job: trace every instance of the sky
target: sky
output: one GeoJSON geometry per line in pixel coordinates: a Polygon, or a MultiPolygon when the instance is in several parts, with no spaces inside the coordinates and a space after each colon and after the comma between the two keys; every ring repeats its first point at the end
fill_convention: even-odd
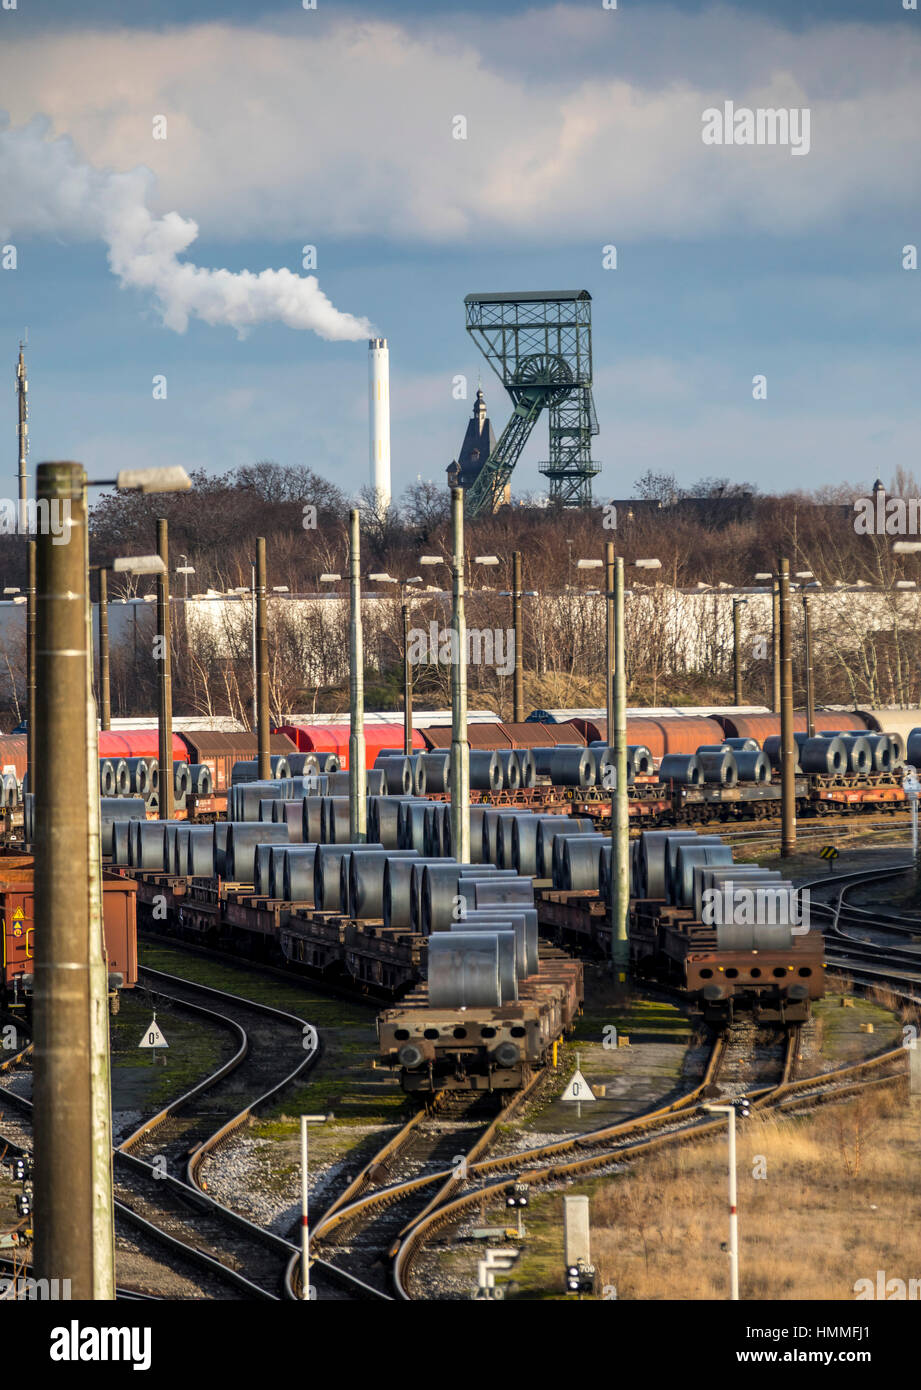
{"type": "MultiPolygon", "coordinates": [[[[916,467],[921,437],[917,360],[921,271],[903,269],[903,247],[921,244],[921,14],[897,0],[752,0],[720,4],[630,0],[542,4],[487,0],[263,5],[259,0],[155,0],[134,8],[104,0],[21,0],[0,19],[0,248],[15,247],[15,268],[0,269],[0,366],[11,388],[0,393],[1,491],[15,496],[15,361],[19,338],[28,328],[32,459],[79,458],[93,477],[167,461],[216,473],[263,458],[312,468],[353,493],[368,482],[367,339],[372,331],[390,341],[394,493],[422,478],[440,482],[461,444],[479,373],[497,435],[510,415],[510,401],[465,331],[463,298],[468,291],[586,289],[592,294],[597,498],[628,496],[647,469],[675,474],[683,487],[710,475],[776,490],[868,483],[916,467]],[[784,146],[704,144],[703,112],[725,104],[809,111],[808,154],[784,146]],[[754,377],[766,378],[766,398],[753,398],[754,377]],[[467,400],[455,398],[458,375],[468,382],[467,400]]],[[[539,422],[513,478],[513,491],[540,492],[548,434],[539,422]]]]}

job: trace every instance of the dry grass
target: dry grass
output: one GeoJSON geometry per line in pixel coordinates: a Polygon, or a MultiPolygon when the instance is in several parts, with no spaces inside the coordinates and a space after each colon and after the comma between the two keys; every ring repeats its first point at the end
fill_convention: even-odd
{"type": "MultiPolygon", "coordinates": [[[[878,1269],[904,1279],[921,1276],[921,1185],[916,1177],[920,1116],[900,1094],[879,1093],[797,1118],[754,1115],[738,1131],[738,1197],[740,1232],[740,1290],[742,1299],[852,1299],[855,1280],[875,1277],[878,1269]]],[[[726,1297],[729,1259],[719,1246],[728,1236],[726,1140],[722,1137],[636,1163],[631,1172],[585,1189],[592,1192],[593,1257],[604,1284],[616,1286],[620,1299],[702,1299],[726,1297]]]]}

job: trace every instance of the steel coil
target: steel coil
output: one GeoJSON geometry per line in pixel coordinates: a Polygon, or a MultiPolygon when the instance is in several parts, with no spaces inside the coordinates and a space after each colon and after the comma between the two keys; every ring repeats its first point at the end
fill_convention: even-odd
{"type": "Polygon", "coordinates": [[[319,774],[320,768],[317,756],[312,753],[292,753],[287,755],[290,776],[307,776],[319,774]]]}
{"type": "Polygon", "coordinates": [[[473,922],[469,926],[465,923],[452,923],[448,931],[457,936],[480,933],[495,937],[498,943],[498,959],[500,990],[503,1004],[516,1001],[518,997],[518,980],[519,976],[517,935],[511,924],[490,924],[473,922]]]}
{"type": "Polygon", "coordinates": [[[521,785],[521,768],[517,752],[513,750],[498,750],[497,754],[502,772],[503,786],[510,790],[517,790],[521,785]]]}
{"type": "MultiPolygon", "coordinates": [[[[763,752],[768,759],[773,769],[781,769],[781,739],[779,735],[772,735],[764,739],[763,752]]],[[[799,757],[801,745],[795,742],[794,747],[794,774],[801,774],[803,770],[799,757]]]]}
{"type": "Polygon", "coordinates": [[[430,805],[424,799],[406,801],[400,806],[398,826],[398,848],[404,849],[409,848],[416,849],[420,855],[425,853],[425,817],[430,805]]]}
{"type": "Polygon", "coordinates": [[[552,879],[552,861],[553,845],[556,838],[562,836],[583,834],[593,832],[595,827],[590,819],[564,816],[549,817],[540,817],[537,831],[536,876],[542,879],[552,879]]]}
{"type": "Polygon", "coordinates": [[[676,871],[672,878],[670,901],[679,906],[688,907],[693,906],[693,867],[698,864],[727,864],[732,862],[732,847],[720,844],[714,845],[693,845],[683,844],[678,846],[676,871]]]}
{"type": "Polygon", "coordinates": [[[210,767],[205,764],[189,764],[190,791],[196,795],[207,796],[213,794],[213,779],[210,767]]]}
{"type": "Polygon", "coordinates": [[[225,876],[230,882],[253,883],[255,874],[255,858],[256,848],[258,844],[289,843],[287,825],[244,822],[229,822],[225,853],[225,876]]]}
{"type": "MultiPolygon", "coordinates": [[[[112,761],[101,757],[98,764],[99,768],[99,793],[102,798],[113,798],[116,794],[116,786],[115,771],[112,761]]],[[[3,805],[7,806],[6,795],[6,787],[4,782],[4,792],[3,805]]]]}
{"type": "Polygon", "coordinates": [[[348,893],[347,912],[350,917],[365,919],[383,918],[384,910],[384,886],[386,866],[390,859],[419,860],[415,850],[377,850],[363,849],[353,852],[343,863],[348,865],[348,893]]]}
{"type": "Polygon", "coordinates": [[[129,840],[129,854],[131,864],[138,869],[150,871],[167,871],[169,863],[168,845],[164,821],[134,821],[133,843],[129,840]]]}
{"type": "Polygon", "coordinates": [[[446,751],[440,751],[420,755],[425,774],[425,789],[427,793],[444,793],[449,790],[450,766],[450,753],[446,751]]]}
{"type": "Polygon", "coordinates": [[[115,776],[115,797],[126,797],[130,795],[131,789],[130,783],[131,781],[127,763],[125,759],[113,760],[115,776]]]}
{"type": "Polygon", "coordinates": [[[406,798],[388,795],[373,798],[369,800],[367,831],[369,838],[377,842],[383,843],[385,847],[395,849],[399,846],[400,806],[406,798]]]}
{"type": "Polygon", "coordinates": [[[779,881],[781,877],[780,871],[767,869],[757,865],[731,864],[714,868],[708,865],[696,865],[693,870],[693,907],[695,920],[704,920],[704,895],[708,890],[721,889],[723,882],[779,881]]]}
{"type": "Polygon", "coordinates": [[[215,876],[215,841],[211,825],[200,826],[190,826],[186,846],[187,861],[185,869],[187,876],[211,879],[215,876]]]}
{"type": "Polygon", "coordinates": [[[493,751],[471,749],[469,755],[469,785],[471,790],[483,790],[499,792],[502,788],[503,782],[502,767],[497,753],[493,751]]]}
{"type": "Polygon", "coordinates": [[[804,774],[843,775],[848,771],[848,754],[846,742],[842,738],[828,739],[814,738],[804,740],[799,746],[799,761],[804,774]]]}
{"type": "MultiPolygon", "coordinates": [[[[118,820],[109,823],[112,848],[111,853],[111,859],[114,865],[129,865],[129,843],[131,827],[131,822],[118,820]]],[[[104,847],[102,853],[106,854],[104,847]]]]}
{"type": "MultiPolygon", "coordinates": [[[[316,855],[319,845],[315,843],[310,843],[287,847],[281,866],[282,879],[280,896],[287,902],[314,905],[314,872],[316,855]]],[[[276,871],[275,889],[279,888],[276,871]]]]}
{"type": "Polygon", "coordinates": [[[125,760],[128,773],[130,790],[134,795],[146,797],[151,790],[151,784],[149,763],[147,759],[137,757],[125,760]]]}
{"type": "Polygon", "coordinates": [[[495,840],[496,850],[495,857],[497,867],[508,869],[516,867],[514,863],[514,823],[521,815],[529,813],[518,810],[503,810],[497,817],[495,823],[495,840]]]}
{"type": "Polygon", "coordinates": [[[322,798],[321,813],[321,839],[323,843],[330,844],[349,842],[351,833],[350,808],[350,800],[347,795],[326,797],[322,798]]]}
{"type": "Polygon", "coordinates": [[[740,750],[735,752],[735,757],[739,782],[762,784],[771,781],[771,769],[769,761],[762,752],[751,750],[740,750]]]}
{"type": "Polygon", "coordinates": [[[740,752],[757,752],[761,751],[760,745],[756,739],[749,737],[728,737],[723,741],[725,746],[728,747],[737,754],[740,752]]]}
{"type": "Polygon", "coordinates": [[[271,897],[271,858],[275,846],[270,843],[260,843],[256,848],[254,860],[254,872],[253,883],[255,896],[266,897],[271,897]]]}
{"type": "Polygon", "coordinates": [[[539,816],[528,813],[514,818],[512,825],[512,839],[511,866],[515,868],[519,874],[533,876],[537,874],[537,841],[539,816]]]}
{"type": "Polygon", "coordinates": [[[735,755],[729,749],[720,749],[714,752],[698,750],[697,757],[705,783],[734,788],[738,782],[738,770],[735,755]]]}
{"type": "Polygon", "coordinates": [[[658,771],[659,782],[672,781],[680,785],[700,786],[703,782],[703,770],[699,759],[696,755],[678,754],[669,754],[662,758],[658,771]]]}
{"type": "Polygon", "coordinates": [[[424,796],[426,792],[426,771],[422,754],[415,754],[409,758],[412,774],[412,791],[417,796],[424,796]]]}
{"type": "Polygon", "coordinates": [[[518,759],[520,775],[520,787],[529,789],[534,787],[536,783],[536,767],[532,749],[516,749],[518,759]]]}
{"type": "Polygon", "coordinates": [[[442,862],[437,860],[421,858],[413,859],[388,859],[384,872],[383,903],[383,918],[385,927],[411,928],[413,921],[419,918],[421,911],[418,902],[414,910],[412,904],[412,895],[421,891],[421,873],[417,883],[413,878],[413,866],[442,862]]]}
{"type": "Polygon", "coordinates": [[[515,974],[518,980],[524,979],[528,975],[525,918],[521,915],[514,919],[499,916],[482,918],[477,914],[469,916],[461,922],[451,924],[450,931],[454,932],[471,931],[488,931],[498,933],[506,932],[513,938],[515,974]]]}
{"type": "Polygon", "coordinates": [[[303,800],[303,812],[301,842],[305,844],[309,844],[322,842],[323,821],[322,816],[322,807],[325,797],[308,795],[303,800]]]}
{"type": "MultiPolygon", "coordinates": [[[[418,890],[411,892],[410,908],[413,928],[428,935],[434,931],[445,930],[473,904],[472,899],[466,903],[458,900],[464,897],[459,888],[460,877],[471,875],[471,866],[442,861],[427,862],[416,860],[418,890]]],[[[504,873],[490,866],[482,866],[475,871],[485,877],[498,877],[504,873]]]]}
{"type": "Polygon", "coordinates": [[[689,843],[701,846],[718,845],[724,843],[718,834],[696,834],[692,832],[668,832],[665,851],[665,896],[671,901],[677,901],[675,896],[678,850],[682,843],[689,843]]]}
{"type": "MultiPolygon", "coordinates": [[[[114,852],[113,827],[115,823],[127,823],[144,818],[144,803],[142,798],[127,798],[113,797],[100,799],[100,819],[101,853],[105,856],[112,856],[114,852]]],[[[34,802],[25,802],[25,807],[32,815],[34,802]]],[[[133,861],[127,858],[115,860],[119,863],[129,863],[133,861]]],[[[27,843],[31,843],[32,838],[31,833],[26,836],[27,843]]]]}
{"type": "Polygon", "coordinates": [[[506,875],[505,871],[498,871],[487,878],[474,878],[461,874],[458,880],[458,896],[465,901],[468,912],[471,906],[476,909],[488,907],[515,905],[525,907],[534,907],[533,880],[512,874],[506,875]]]}
{"type": "Polygon", "coordinates": [[[430,938],[428,956],[429,1004],[430,1008],[483,1007],[499,1007],[502,1001],[499,971],[499,945],[496,937],[488,933],[456,933],[445,931],[430,938]]]}
{"type": "Polygon", "coordinates": [[[899,737],[886,734],[868,734],[866,738],[871,750],[872,770],[877,773],[889,773],[899,766],[902,760],[901,741],[899,737]]]}
{"type": "Polygon", "coordinates": [[[548,764],[548,773],[551,783],[555,786],[573,786],[583,788],[595,785],[597,775],[597,762],[594,752],[587,747],[569,748],[558,745],[552,752],[548,764]]]}
{"type": "Polygon", "coordinates": [[[367,848],[383,850],[384,846],[380,844],[365,844],[357,842],[322,844],[317,847],[314,863],[314,903],[317,909],[323,911],[336,911],[340,906],[341,859],[353,851],[367,848]]]}
{"type": "Polygon", "coordinates": [[[600,863],[602,851],[606,844],[610,849],[610,841],[608,837],[599,835],[586,837],[566,837],[563,841],[563,850],[561,860],[561,888],[566,891],[592,890],[596,892],[599,887],[600,863]]]}
{"type": "Polygon", "coordinates": [[[539,926],[536,908],[515,904],[485,907],[473,910],[464,921],[470,923],[482,921],[496,923],[509,922],[516,933],[516,945],[520,967],[523,971],[523,976],[536,975],[539,970],[539,926]]]}
{"type": "Polygon", "coordinates": [[[654,763],[652,754],[649,748],[644,745],[627,745],[628,767],[632,767],[634,776],[644,776],[651,775],[654,771],[654,763]]]}
{"type": "Polygon", "coordinates": [[[392,796],[402,794],[408,796],[413,794],[413,770],[411,760],[401,754],[377,759],[374,768],[383,772],[388,795],[392,796]]]}
{"type": "Polygon", "coordinates": [[[178,761],[173,763],[174,794],[177,801],[183,800],[192,791],[190,769],[188,762],[178,761]]]}

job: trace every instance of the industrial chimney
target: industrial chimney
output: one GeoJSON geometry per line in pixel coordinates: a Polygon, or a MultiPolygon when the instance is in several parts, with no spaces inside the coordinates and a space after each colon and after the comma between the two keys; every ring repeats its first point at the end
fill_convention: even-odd
{"type": "Polygon", "coordinates": [[[391,498],[389,367],[389,354],[386,338],[371,338],[369,342],[369,399],[370,465],[371,481],[380,511],[390,506],[391,498]]]}

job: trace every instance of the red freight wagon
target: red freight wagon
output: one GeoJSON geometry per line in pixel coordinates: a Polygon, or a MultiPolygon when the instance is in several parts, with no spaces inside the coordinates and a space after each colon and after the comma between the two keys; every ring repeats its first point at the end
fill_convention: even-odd
{"type": "MultiPolygon", "coordinates": [[[[348,769],[349,725],[316,725],[286,724],[279,727],[279,731],[291,738],[300,752],[332,753],[338,757],[343,771],[348,769]]],[[[403,748],[404,732],[402,725],[366,723],[364,729],[367,768],[372,768],[379,752],[385,748],[403,748]]],[[[415,751],[424,752],[428,746],[421,732],[413,727],[412,734],[412,746],[415,751]]]]}
{"type": "MultiPolygon", "coordinates": [[[[34,978],[34,863],[31,856],[0,856],[0,929],[2,937],[2,992],[7,1002],[24,1003],[24,995],[31,992],[34,978]]],[[[135,987],[137,980],[136,883],[120,876],[104,873],[102,882],[105,938],[110,996],[116,1001],[118,989],[135,987]]]]}
{"type": "MultiPolygon", "coordinates": [[[[147,729],[109,730],[100,731],[98,735],[98,748],[99,756],[105,758],[159,757],[159,733],[157,727],[147,729]]],[[[174,732],[172,736],[173,761],[189,761],[186,743],[180,735],[174,732]]]]}

